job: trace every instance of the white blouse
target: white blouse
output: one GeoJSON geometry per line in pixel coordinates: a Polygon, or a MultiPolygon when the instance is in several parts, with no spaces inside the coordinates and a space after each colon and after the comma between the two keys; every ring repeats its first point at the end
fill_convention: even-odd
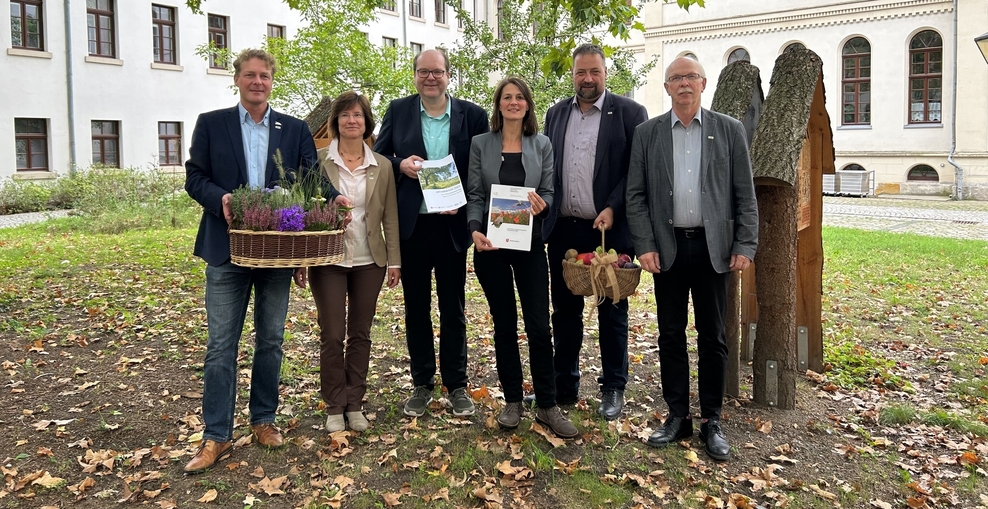
{"type": "Polygon", "coordinates": [[[364,161],[356,168],[350,171],[339,152],[339,139],[332,139],[327,152],[327,159],[338,166],[339,182],[333,183],[342,194],[350,199],[353,205],[352,220],[348,226],[344,237],[345,245],[344,260],[336,265],[347,267],[360,266],[375,263],[367,240],[368,228],[366,220],[367,170],[369,166],[377,166],[377,162],[370,147],[363,143],[364,153],[364,161]]]}

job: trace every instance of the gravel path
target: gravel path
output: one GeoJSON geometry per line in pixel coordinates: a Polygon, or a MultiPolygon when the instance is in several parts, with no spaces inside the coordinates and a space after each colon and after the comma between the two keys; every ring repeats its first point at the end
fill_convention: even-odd
{"type": "MultiPolygon", "coordinates": [[[[868,198],[863,199],[835,197],[824,197],[823,220],[825,225],[860,229],[915,233],[921,235],[965,239],[988,240],[988,202],[955,202],[936,199],[868,198]]],[[[13,227],[67,216],[70,211],[60,210],[43,212],[8,215],[0,215],[0,228],[13,227]]]]}
{"type": "Polygon", "coordinates": [[[68,216],[71,211],[65,210],[58,210],[56,211],[51,211],[28,213],[5,215],[0,215],[0,228],[7,228],[19,226],[27,224],[45,221],[49,219],[60,218],[68,216]]]}
{"type": "Polygon", "coordinates": [[[981,202],[973,203],[942,202],[932,203],[928,200],[916,202],[905,199],[872,199],[863,204],[856,203],[856,199],[825,197],[823,211],[825,225],[871,230],[914,233],[919,235],[965,239],[988,240],[988,203],[981,202]]]}

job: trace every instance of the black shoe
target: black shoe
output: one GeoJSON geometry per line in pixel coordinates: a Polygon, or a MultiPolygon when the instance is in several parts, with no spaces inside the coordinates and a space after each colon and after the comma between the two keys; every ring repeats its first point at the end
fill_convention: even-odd
{"type": "MultiPolygon", "coordinates": [[[[578,404],[578,397],[565,397],[561,398],[557,396],[556,401],[557,406],[572,406],[578,404]]],[[[530,394],[523,397],[523,402],[526,407],[533,407],[537,406],[536,396],[534,394],[530,394]]]]}
{"type": "Polygon", "coordinates": [[[624,391],[615,389],[606,389],[602,391],[602,399],[597,409],[598,414],[602,416],[609,421],[616,419],[621,415],[624,404],[624,391]]]}
{"type": "Polygon", "coordinates": [[[653,433],[646,442],[648,446],[657,447],[663,447],[668,445],[693,436],[693,429],[691,417],[668,417],[664,423],[662,428],[653,433]]]}
{"type": "Polygon", "coordinates": [[[729,459],[730,455],[730,446],[722,430],[719,420],[710,420],[701,424],[700,428],[699,437],[705,444],[705,451],[707,455],[716,460],[725,461],[729,459]]]}

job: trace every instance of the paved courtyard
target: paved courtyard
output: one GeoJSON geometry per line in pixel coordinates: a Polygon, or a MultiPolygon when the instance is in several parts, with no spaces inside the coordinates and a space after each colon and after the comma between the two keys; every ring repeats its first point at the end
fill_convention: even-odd
{"type": "Polygon", "coordinates": [[[861,229],[920,234],[920,235],[966,239],[988,240],[988,202],[961,202],[924,198],[863,198],[825,197],[823,211],[825,225],[861,229]]]}

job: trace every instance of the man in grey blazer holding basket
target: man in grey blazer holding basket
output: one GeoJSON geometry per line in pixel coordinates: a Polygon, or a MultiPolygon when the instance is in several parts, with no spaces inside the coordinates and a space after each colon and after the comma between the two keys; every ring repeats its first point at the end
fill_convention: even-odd
{"type": "Polygon", "coordinates": [[[662,427],[648,438],[647,444],[658,448],[693,436],[689,396],[689,362],[686,333],[689,297],[692,293],[698,352],[698,392],[701,418],[700,437],[710,458],[727,461],[731,450],[720,423],[727,364],[727,349],[724,320],[729,272],[748,268],[757,248],[758,214],[744,128],[738,120],[699,107],[706,80],[702,66],[691,58],[677,58],[666,70],[664,87],[672,99],[672,110],[639,126],[634,134],[627,184],[627,215],[634,245],[642,268],[654,274],[659,335],[658,340],[663,396],[670,410],[662,427]]]}

